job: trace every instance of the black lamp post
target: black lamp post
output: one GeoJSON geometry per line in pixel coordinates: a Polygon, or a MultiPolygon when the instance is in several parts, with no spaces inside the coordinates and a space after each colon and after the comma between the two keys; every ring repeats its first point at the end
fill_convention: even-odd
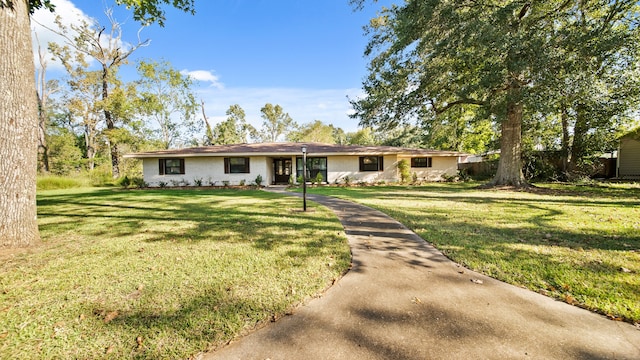
{"type": "Polygon", "coordinates": [[[303,176],[302,174],[303,182],[303,211],[307,212],[305,211],[307,210],[306,201],[306,159],[307,149],[306,145],[303,145],[301,149],[302,150],[303,158],[303,170],[302,168],[303,176]]]}

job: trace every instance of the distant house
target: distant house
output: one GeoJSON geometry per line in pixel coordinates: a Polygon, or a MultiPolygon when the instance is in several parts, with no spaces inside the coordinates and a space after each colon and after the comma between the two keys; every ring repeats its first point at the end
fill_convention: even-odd
{"type": "Polygon", "coordinates": [[[623,179],[627,178],[632,179],[636,179],[640,178],[640,128],[639,128],[621,137],[619,143],[617,163],[617,177],[623,179]]]}
{"type": "MultiPolygon", "coordinates": [[[[151,151],[125,155],[128,158],[142,159],[144,181],[151,186],[182,183],[194,184],[201,181],[203,185],[222,184],[236,185],[242,183],[251,184],[260,174],[265,185],[286,184],[302,175],[302,143],[256,143],[250,144],[221,145],[170,150],[151,151]]],[[[411,174],[415,173],[419,179],[434,181],[440,180],[443,174],[453,175],[457,174],[458,158],[466,154],[456,152],[381,146],[359,146],[306,143],[308,176],[315,177],[320,173],[324,183],[344,182],[346,177],[353,182],[397,182],[399,178],[397,164],[405,158],[411,165],[411,174]]]]}

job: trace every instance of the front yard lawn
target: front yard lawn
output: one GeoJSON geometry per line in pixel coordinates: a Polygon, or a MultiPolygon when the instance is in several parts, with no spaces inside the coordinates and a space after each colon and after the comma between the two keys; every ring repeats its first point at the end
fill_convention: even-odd
{"type": "Polygon", "coordinates": [[[347,188],[325,187],[310,189],[310,192],[344,198],[379,209],[409,227],[453,260],[469,268],[499,279],[606,315],[615,319],[636,323],[640,323],[640,187],[631,185],[623,186],[589,187],[543,184],[529,192],[475,189],[476,184],[436,184],[417,187],[402,186],[347,188]]]}
{"type": "Polygon", "coordinates": [[[24,251],[4,251],[0,253],[0,353],[2,358],[132,358],[167,359],[188,358],[211,347],[224,343],[261,323],[285,314],[295,306],[320,293],[345,272],[350,262],[350,253],[342,227],[333,213],[322,207],[314,207],[314,212],[300,213],[301,200],[260,191],[210,190],[160,190],[126,191],[110,189],[77,189],[60,191],[46,191],[38,194],[38,215],[43,244],[24,251]]]}

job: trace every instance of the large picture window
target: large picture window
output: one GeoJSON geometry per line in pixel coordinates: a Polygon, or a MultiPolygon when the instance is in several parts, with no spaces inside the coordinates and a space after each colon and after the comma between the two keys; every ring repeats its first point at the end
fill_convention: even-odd
{"type": "Polygon", "coordinates": [[[185,174],[185,167],[184,163],[185,163],[184,159],[180,158],[175,158],[171,159],[159,159],[159,175],[176,175],[185,174]]]}
{"type": "MultiPolygon", "coordinates": [[[[307,179],[314,178],[320,173],[324,182],[328,181],[327,180],[327,157],[307,157],[307,179]]],[[[303,157],[297,157],[296,162],[296,176],[300,178],[303,174],[303,157]]]]}
{"type": "Polygon", "coordinates": [[[372,171],[383,171],[384,169],[383,160],[383,156],[364,156],[359,158],[360,170],[361,172],[372,171]]]}
{"type": "Polygon", "coordinates": [[[248,157],[233,157],[229,158],[224,158],[224,165],[226,174],[233,173],[250,173],[250,165],[249,167],[250,162],[248,157]]]}
{"type": "Polygon", "coordinates": [[[428,168],[432,167],[432,158],[430,157],[421,157],[419,158],[412,158],[411,161],[411,167],[414,168],[428,168]]]}

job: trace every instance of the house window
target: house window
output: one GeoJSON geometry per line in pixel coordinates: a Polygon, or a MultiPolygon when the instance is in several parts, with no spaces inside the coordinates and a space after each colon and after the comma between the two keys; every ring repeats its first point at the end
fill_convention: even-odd
{"type": "Polygon", "coordinates": [[[430,157],[421,157],[419,158],[412,158],[411,161],[411,167],[414,168],[428,168],[432,167],[432,158],[430,157]]]}
{"type": "Polygon", "coordinates": [[[185,160],[181,158],[175,158],[171,159],[159,159],[159,175],[176,175],[185,174],[185,160]]]}
{"type": "MultiPolygon", "coordinates": [[[[321,174],[324,182],[328,181],[327,180],[327,157],[307,157],[307,179],[316,178],[318,174],[321,174]]],[[[296,157],[296,177],[302,177],[303,165],[303,157],[296,157]]]]}
{"type": "Polygon", "coordinates": [[[360,170],[361,172],[368,171],[384,171],[383,160],[383,156],[364,156],[359,158],[360,170]]]}
{"type": "Polygon", "coordinates": [[[249,158],[245,157],[233,157],[231,158],[224,158],[224,165],[226,174],[233,173],[250,173],[250,169],[249,165],[250,163],[249,158]]]}

